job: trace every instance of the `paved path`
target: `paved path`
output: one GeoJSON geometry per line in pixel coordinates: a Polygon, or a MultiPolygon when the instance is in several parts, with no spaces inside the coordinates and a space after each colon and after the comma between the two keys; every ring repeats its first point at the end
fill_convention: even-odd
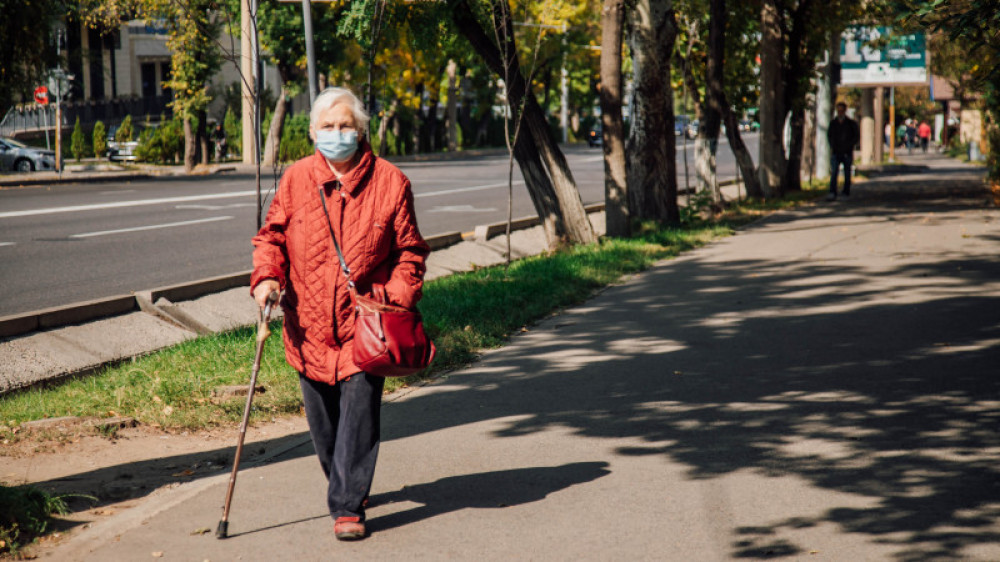
{"type": "Polygon", "coordinates": [[[372,537],[357,544],[336,543],[324,505],[324,483],[305,434],[297,437],[272,462],[240,472],[227,541],[193,531],[216,528],[228,476],[216,476],[153,495],[143,505],[86,529],[55,552],[57,559],[78,560],[174,560],[714,560],[772,558],[788,560],[1000,560],[1000,380],[997,376],[1000,342],[1000,258],[1000,210],[988,206],[976,170],[928,157],[931,172],[857,185],[852,201],[820,204],[773,216],[730,238],[660,265],[513,339],[506,348],[487,353],[478,364],[392,398],[383,411],[384,440],[369,513],[372,537]]]}

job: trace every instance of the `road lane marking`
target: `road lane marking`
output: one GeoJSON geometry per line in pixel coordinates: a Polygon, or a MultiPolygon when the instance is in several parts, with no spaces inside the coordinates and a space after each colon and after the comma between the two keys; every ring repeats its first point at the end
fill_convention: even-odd
{"type": "Polygon", "coordinates": [[[479,208],[469,205],[455,205],[453,206],[437,206],[429,210],[428,212],[450,212],[473,213],[480,213],[497,211],[495,208],[479,208]]]}
{"type": "Polygon", "coordinates": [[[0,212],[0,218],[10,218],[50,214],[87,211],[151,205],[220,199],[253,196],[257,195],[255,190],[248,190],[236,192],[208,194],[151,199],[102,203],[98,204],[83,205],[19,211],[0,212]]]}
{"type": "Polygon", "coordinates": [[[0,242],[0,247],[7,246],[12,246],[16,244],[17,243],[11,242],[0,242]]]}
{"type": "MultiPolygon", "coordinates": [[[[505,182],[506,183],[501,183],[475,186],[430,192],[418,193],[414,193],[414,198],[447,195],[455,193],[475,191],[483,190],[500,187],[505,187],[509,184],[505,182]]],[[[515,185],[522,184],[525,182],[521,180],[516,180],[512,182],[515,185]]]]}
{"type": "Polygon", "coordinates": [[[219,210],[233,208],[255,207],[256,203],[232,203],[234,204],[222,205],[176,205],[174,209],[203,210],[219,210]]]}
{"type": "Polygon", "coordinates": [[[124,233],[176,227],[202,223],[213,222],[233,219],[235,217],[229,216],[222,216],[203,219],[154,225],[113,230],[101,231],[71,235],[70,238],[84,238],[124,233]]]}

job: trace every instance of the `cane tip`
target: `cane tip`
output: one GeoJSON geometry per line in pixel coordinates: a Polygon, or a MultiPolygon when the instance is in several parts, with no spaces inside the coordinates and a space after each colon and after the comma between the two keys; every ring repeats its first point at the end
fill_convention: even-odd
{"type": "Polygon", "coordinates": [[[228,521],[220,521],[217,528],[216,533],[216,538],[221,539],[227,538],[228,534],[228,521]]]}

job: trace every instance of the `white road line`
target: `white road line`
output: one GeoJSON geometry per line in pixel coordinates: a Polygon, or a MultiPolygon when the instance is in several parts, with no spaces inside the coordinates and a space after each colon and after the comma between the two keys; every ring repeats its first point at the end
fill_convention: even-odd
{"type": "MultiPolygon", "coordinates": [[[[455,193],[475,191],[507,186],[509,184],[505,183],[501,183],[467,187],[448,190],[444,190],[431,192],[417,193],[413,194],[415,198],[424,197],[430,197],[434,196],[447,195],[455,193]]],[[[520,180],[516,180],[512,182],[514,185],[523,184],[524,182],[520,180]]]]}
{"type": "Polygon", "coordinates": [[[0,242],[0,247],[7,246],[12,246],[16,244],[17,243],[11,242],[0,242]]]}
{"type": "Polygon", "coordinates": [[[256,203],[236,203],[225,205],[176,205],[174,209],[204,210],[220,210],[230,208],[234,208],[255,207],[256,203]]]}
{"type": "Polygon", "coordinates": [[[123,233],[151,230],[175,227],[184,226],[195,224],[228,220],[235,218],[231,216],[217,217],[195,220],[137,227],[123,229],[93,232],[71,235],[70,238],[84,238],[123,233]]]}
{"type": "Polygon", "coordinates": [[[0,213],[0,218],[9,218],[39,215],[97,210],[173,203],[242,197],[255,196],[256,190],[248,190],[236,192],[209,194],[140,200],[126,201],[52,208],[5,212],[0,213]]]}
{"type": "MultiPolygon", "coordinates": [[[[175,203],[255,196],[257,191],[251,190],[245,191],[152,199],[114,202],[95,204],[4,212],[0,212],[0,218],[13,218],[40,215],[98,210],[175,203]]],[[[457,193],[483,190],[507,186],[507,183],[491,184],[413,194],[415,198],[447,195],[457,193]]],[[[519,185],[525,183],[520,180],[515,180],[513,185],[519,185]]]]}

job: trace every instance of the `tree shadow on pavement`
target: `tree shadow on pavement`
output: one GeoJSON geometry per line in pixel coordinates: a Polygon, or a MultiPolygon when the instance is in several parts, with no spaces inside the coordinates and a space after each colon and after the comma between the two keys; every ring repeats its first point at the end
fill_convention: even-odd
{"type": "MultiPolygon", "coordinates": [[[[871,542],[894,547],[896,560],[968,559],[964,549],[1000,542],[1000,376],[1000,260],[994,250],[944,248],[908,259],[882,260],[872,266],[836,252],[829,260],[809,256],[755,257],[750,247],[745,260],[720,244],[653,270],[514,339],[516,348],[487,354],[475,368],[447,377],[447,391],[420,394],[384,409],[385,441],[486,420],[505,420],[495,436],[508,438],[557,429],[588,438],[640,439],[644,444],[618,447],[617,455],[662,456],[685,467],[688,480],[709,480],[745,470],[764,476],[794,476],[816,488],[869,499],[872,507],[841,506],[783,520],[766,520],[731,530],[733,557],[790,556],[803,550],[777,535],[787,530],[833,523],[842,533],[867,535],[871,542]]],[[[955,201],[951,191],[923,190],[910,200],[874,201],[856,211],[895,218],[870,236],[889,236],[902,221],[913,227],[927,220],[954,219],[936,212],[983,211],[979,200],[955,201]]],[[[794,224],[776,221],[759,232],[794,224]]],[[[820,208],[805,218],[830,214],[820,208]]]]}
{"type": "Polygon", "coordinates": [[[607,462],[578,462],[560,466],[523,468],[446,477],[433,482],[408,486],[396,491],[373,496],[372,501],[373,506],[401,502],[414,502],[422,505],[411,509],[369,519],[369,525],[373,531],[382,531],[406,525],[447,513],[469,508],[486,509],[500,509],[539,501],[551,494],[579,484],[590,482],[609,474],[607,462]]]}

